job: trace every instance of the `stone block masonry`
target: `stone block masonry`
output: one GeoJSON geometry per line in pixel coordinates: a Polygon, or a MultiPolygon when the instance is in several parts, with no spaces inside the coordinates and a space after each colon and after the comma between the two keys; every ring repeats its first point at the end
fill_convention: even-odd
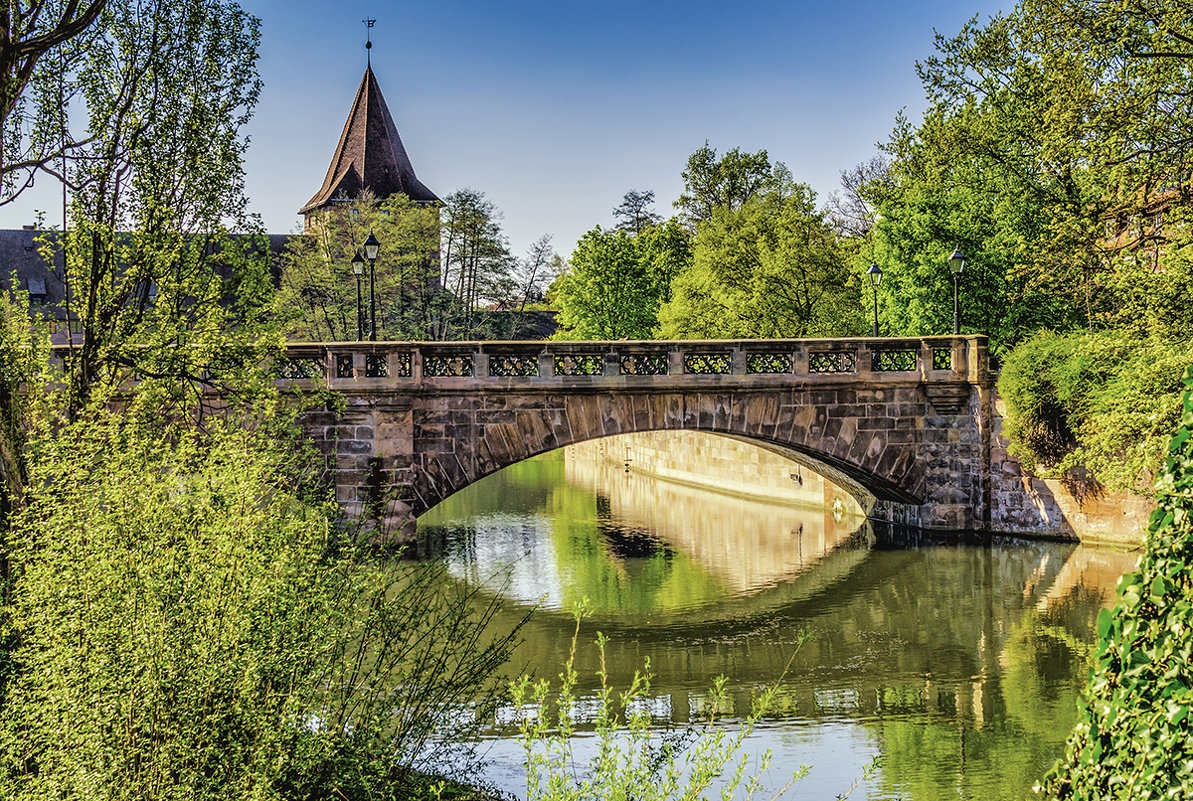
{"type": "Polygon", "coordinates": [[[996,396],[992,405],[991,438],[989,457],[991,496],[992,529],[1003,533],[1051,536],[1112,545],[1134,547],[1141,544],[1149,517],[1156,504],[1150,495],[1140,495],[1124,490],[1108,492],[1091,482],[1040,478],[1027,471],[1009,452],[1009,442],[1003,433],[1004,404],[996,396]]]}

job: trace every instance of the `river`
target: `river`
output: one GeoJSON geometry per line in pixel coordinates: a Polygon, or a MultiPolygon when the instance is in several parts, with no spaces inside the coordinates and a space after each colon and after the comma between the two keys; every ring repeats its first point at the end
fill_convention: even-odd
{"type": "MultiPolygon", "coordinates": [[[[611,682],[623,687],[648,656],[653,674],[650,709],[660,729],[698,723],[717,675],[727,676],[730,702],[723,725],[735,725],[758,688],[777,682],[788,705],[765,718],[746,743],[753,754],[769,748],[775,755],[766,782],[779,787],[800,764],[812,767],[788,797],[833,799],[853,785],[876,756],[880,767],[848,796],[854,799],[925,801],[944,799],[1022,800],[1063,749],[1090,664],[1097,612],[1112,601],[1116,578],[1135,563],[1135,556],[1069,543],[1005,540],[979,545],[925,545],[874,526],[852,510],[752,499],[666,481],[584,454],[559,451],[515,465],[479,481],[419,519],[420,548],[426,557],[443,559],[453,579],[502,595],[503,618],[510,622],[535,607],[512,664],[538,676],[555,677],[566,658],[574,626],[571,610],[584,598],[590,611],[582,624],[577,664],[581,695],[591,700],[597,687],[595,632],[609,636],[606,656],[611,682]],[[796,648],[804,630],[812,638],[796,648]]],[[[486,782],[522,797],[525,791],[520,751],[507,730],[493,730],[486,782]]],[[[581,754],[593,738],[581,727],[581,754]]]]}

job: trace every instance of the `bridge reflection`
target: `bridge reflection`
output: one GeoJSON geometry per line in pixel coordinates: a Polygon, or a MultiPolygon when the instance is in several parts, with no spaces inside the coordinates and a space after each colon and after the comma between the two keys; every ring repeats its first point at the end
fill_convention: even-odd
{"type": "Polygon", "coordinates": [[[850,497],[851,511],[841,502],[833,509],[834,492],[827,490],[828,507],[810,504],[811,494],[804,494],[805,506],[748,498],[664,480],[613,461],[593,449],[580,446],[567,449],[564,475],[570,484],[592,490],[596,494],[599,514],[695,560],[732,595],[750,594],[796,577],[856,534],[866,520],[850,497]]]}
{"type": "MultiPolygon", "coordinates": [[[[463,490],[419,520],[419,554],[424,557],[443,555],[451,572],[461,579],[499,591],[516,602],[538,604],[548,609],[567,610],[586,597],[593,612],[625,626],[646,615],[700,607],[694,619],[707,621],[718,616],[717,608],[735,603],[734,599],[786,584],[793,591],[792,582],[841,547],[865,544],[868,530],[864,516],[845,492],[810,476],[799,505],[789,485],[787,502],[775,497],[750,498],[657,478],[608,460],[596,448],[580,446],[529,460],[492,475],[463,490]]],[[[747,448],[772,461],[784,461],[760,449],[724,438],[694,435],[727,443],[731,449],[747,448]]],[[[786,482],[794,465],[784,462],[781,471],[786,482]]]]}

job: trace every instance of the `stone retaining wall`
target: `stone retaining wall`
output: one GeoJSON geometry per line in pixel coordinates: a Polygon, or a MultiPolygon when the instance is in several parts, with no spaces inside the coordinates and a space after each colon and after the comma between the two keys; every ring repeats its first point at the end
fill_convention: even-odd
{"type": "Polygon", "coordinates": [[[1150,513],[1156,507],[1153,498],[1125,491],[1107,492],[1090,482],[1068,482],[1057,479],[1043,479],[1031,474],[1008,451],[1009,442],[1003,432],[1005,404],[995,397],[990,448],[990,488],[991,528],[993,532],[1038,536],[1053,536],[1091,542],[1133,547],[1141,543],[1150,513]]]}

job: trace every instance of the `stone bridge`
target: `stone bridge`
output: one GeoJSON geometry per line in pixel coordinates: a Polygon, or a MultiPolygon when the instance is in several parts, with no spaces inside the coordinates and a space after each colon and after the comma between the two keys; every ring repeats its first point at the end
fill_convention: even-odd
{"type": "Polygon", "coordinates": [[[686,429],[736,437],[788,456],[848,488],[872,517],[936,530],[988,530],[990,518],[990,452],[992,393],[985,336],[916,338],[702,341],[531,342],[352,342],[291,345],[281,375],[297,389],[328,388],[343,399],[307,416],[305,423],[313,438],[334,460],[337,499],[352,511],[376,514],[385,525],[412,531],[414,518],[478,478],[536,454],[597,437],[642,431],[686,429]]]}

